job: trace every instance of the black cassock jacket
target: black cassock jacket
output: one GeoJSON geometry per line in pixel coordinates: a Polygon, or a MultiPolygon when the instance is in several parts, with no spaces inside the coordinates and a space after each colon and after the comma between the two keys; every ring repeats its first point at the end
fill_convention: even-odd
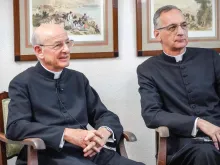
{"type": "MultiPolygon", "coordinates": [[[[220,56],[214,50],[198,48],[187,48],[186,53],[184,54],[181,62],[176,62],[175,57],[170,57],[164,54],[150,58],[141,64],[137,69],[139,87],[139,91],[141,96],[142,116],[148,128],[155,128],[159,126],[167,126],[173,135],[180,137],[189,137],[190,139],[196,117],[202,118],[220,127],[220,101],[219,97],[220,93],[220,56]]],[[[171,139],[168,147],[173,148],[180,143],[180,139],[172,140],[171,139]]],[[[198,132],[198,136],[201,135],[203,136],[201,132],[198,132]]],[[[170,151],[171,154],[176,151],[170,151]]]]}
{"type": "MultiPolygon", "coordinates": [[[[9,89],[9,96],[11,100],[9,106],[9,111],[6,136],[10,139],[15,140],[20,140],[31,137],[37,137],[43,139],[46,145],[47,149],[39,152],[39,164],[46,164],[62,165],[69,164],[80,164],[80,158],[84,159],[82,149],[67,142],[61,150],[59,147],[64,130],[66,127],[71,128],[78,128],[85,129],[88,123],[96,129],[97,129],[101,126],[106,126],[112,129],[115,135],[117,144],[122,134],[123,130],[118,117],[112,112],[106,109],[95,90],[89,85],[89,82],[83,74],[79,72],[65,68],[62,73],[59,79],[55,80],[53,74],[47,71],[38,63],[35,67],[31,67],[17,76],[10,82],[9,89]]],[[[25,149],[23,149],[18,157],[18,161],[25,158],[25,149]]]]}

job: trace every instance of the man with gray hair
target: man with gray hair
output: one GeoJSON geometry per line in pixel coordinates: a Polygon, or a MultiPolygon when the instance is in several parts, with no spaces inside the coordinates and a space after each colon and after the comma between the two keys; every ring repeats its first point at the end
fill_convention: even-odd
{"type": "MultiPolygon", "coordinates": [[[[11,100],[9,106],[9,110],[6,136],[10,139],[15,140],[22,140],[26,138],[40,138],[44,140],[46,146],[45,150],[38,151],[38,155],[39,165],[130,165],[143,165],[143,163],[139,163],[121,156],[117,152],[103,147],[108,145],[115,147],[118,143],[121,137],[123,130],[117,115],[107,109],[101,101],[97,93],[90,85],[88,80],[84,74],[74,70],[66,68],[69,64],[70,58],[70,49],[74,43],[68,36],[66,31],[60,25],[54,24],[43,24],[34,31],[32,42],[34,51],[39,61],[35,67],[29,68],[15,77],[10,83],[9,88],[9,96],[11,100]],[[95,128],[93,130],[87,130],[88,123],[95,128]]],[[[19,165],[27,165],[27,148],[24,146],[19,155],[16,164],[19,165]]]]}
{"type": "Polygon", "coordinates": [[[170,131],[170,136],[168,139],[168,165],[220,165],[220,159],[219,145],[220,139],[220,57],[216,51],[210,49],[196,48],[192,48],[186,47],[188,43],[188,25],[181,10],[175,6],[168,5],[162,7],[157,10],[154,16],[154,33],[156,40],[160,42],[163,50],[162,55],[151,57],[137,67],[137,71],[139,87],[139,91],[141,98],[142,116],[148,128],[156,128],[160,126],[167,126],[170,131]]]}

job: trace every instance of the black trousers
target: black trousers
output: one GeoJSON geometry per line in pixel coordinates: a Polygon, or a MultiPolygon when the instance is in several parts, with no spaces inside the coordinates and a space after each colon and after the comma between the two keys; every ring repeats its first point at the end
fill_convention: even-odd
{"type": "Polygon", "coordinates": [[[144,165],[143,163],[137,162],[126,158],[121,156],[116,152],[111,150],[106,149],[102,149],[102,152],[101,152],[95,156],[92,160],[93,161],[95,165],[144,165]]]}
{"type": "MultiPolygon", "coordinates": [[[[62,151],[58,152],[50,149],[39,151],[38,157],[39,165],[144,165],[143,163],[134,161],[121,156],[116,152],[115,151],[103,148],[100,152],[93,157],[91,158],[86,158],[83,156],[83,152],[72,152],[72,148],[68,151],[66,149],[65,153],[62,151]]],[[[16,165],[27,165],[27,152],[26,148],[23,148],[23,152],[21,152],[16,162],[16,165]]]]}
{"type": "Polygon", "coordinates": [[[183,143],[178,143],[180,144],[176,152],[171,155],[168,155],[167,165],[220,165],[220,151],[216,149],[213,143],[214,142],[206,142],[199,140],[192,139],[188,140],[183,140],[185,141],[184,145],[183,143]]]}

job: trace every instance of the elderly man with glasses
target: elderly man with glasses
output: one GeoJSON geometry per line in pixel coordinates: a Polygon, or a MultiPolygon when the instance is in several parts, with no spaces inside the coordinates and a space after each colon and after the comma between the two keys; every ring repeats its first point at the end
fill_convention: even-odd
{"type": "Polygon", "coordinates": [[[162,44],[163,54],[148,59],[137,67],[137,71],[139,87],[139,91],[141,98],[142,116],[148,128],[156,128],[160,126],[167,126],[171,134],[168,140],[168,165],[220,165],[220,159],[219,145],[220,139],[220,56],[214,50],[201,48],[192,48],[186,47],[188,43],[188,25],[181,10],[175,6],[169,5],[159,8],[154,15],[154,34],[156,39],[162,44]]]}
{"type": "MultiPolygon", "coordinates": [[[[73,45],[73,41],[69,39],[67,33],[60,25],[52,24],[43,24],[34,31],[32,38],[32,43],[34,51],[39,61],[36,66],[28,69],[18,75],[10,82],[9,89],[9,96],[11,100],[9,106],[9,110],[6,136],[10,139],[15,140],[21,140],[25,138],[34,137],[43,139],[46,145],[46,149],[38,152],[39,164],[42,165],[129,165],[143,165],[143,163],[139,163],[120,156],[117,152],[103,147],[109,143],[112,147],[116,146],[122,134],[123,129],[117,115],[110,111],[104,106],[95,90],[89,84],[88,80],[83,73],[65,68],[69,65],[70,57],[70,49],[73,45]],[[93,130],[87,130],[88,123],[95,128],[93,130]]],[[[20,153],[17,160],[17,165],[27,165],[26,148],[25,146],[20,153]]]]}

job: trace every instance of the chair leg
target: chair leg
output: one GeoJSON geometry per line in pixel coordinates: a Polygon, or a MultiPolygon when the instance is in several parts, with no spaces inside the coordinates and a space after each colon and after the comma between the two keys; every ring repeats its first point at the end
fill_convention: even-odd
{"type": "Polygon", "coordinates": [[[6,148],[5,143],[1,142],[0,143],[0,165],[7,165],[6,151],[6,148]]]}
{"type": "Polygon", "coordinates": [[[28,164],[26,165],[38,165],[38,155],[37,150],[33,149],[33,147],[29,146],[28,147],[28,164]]]}

